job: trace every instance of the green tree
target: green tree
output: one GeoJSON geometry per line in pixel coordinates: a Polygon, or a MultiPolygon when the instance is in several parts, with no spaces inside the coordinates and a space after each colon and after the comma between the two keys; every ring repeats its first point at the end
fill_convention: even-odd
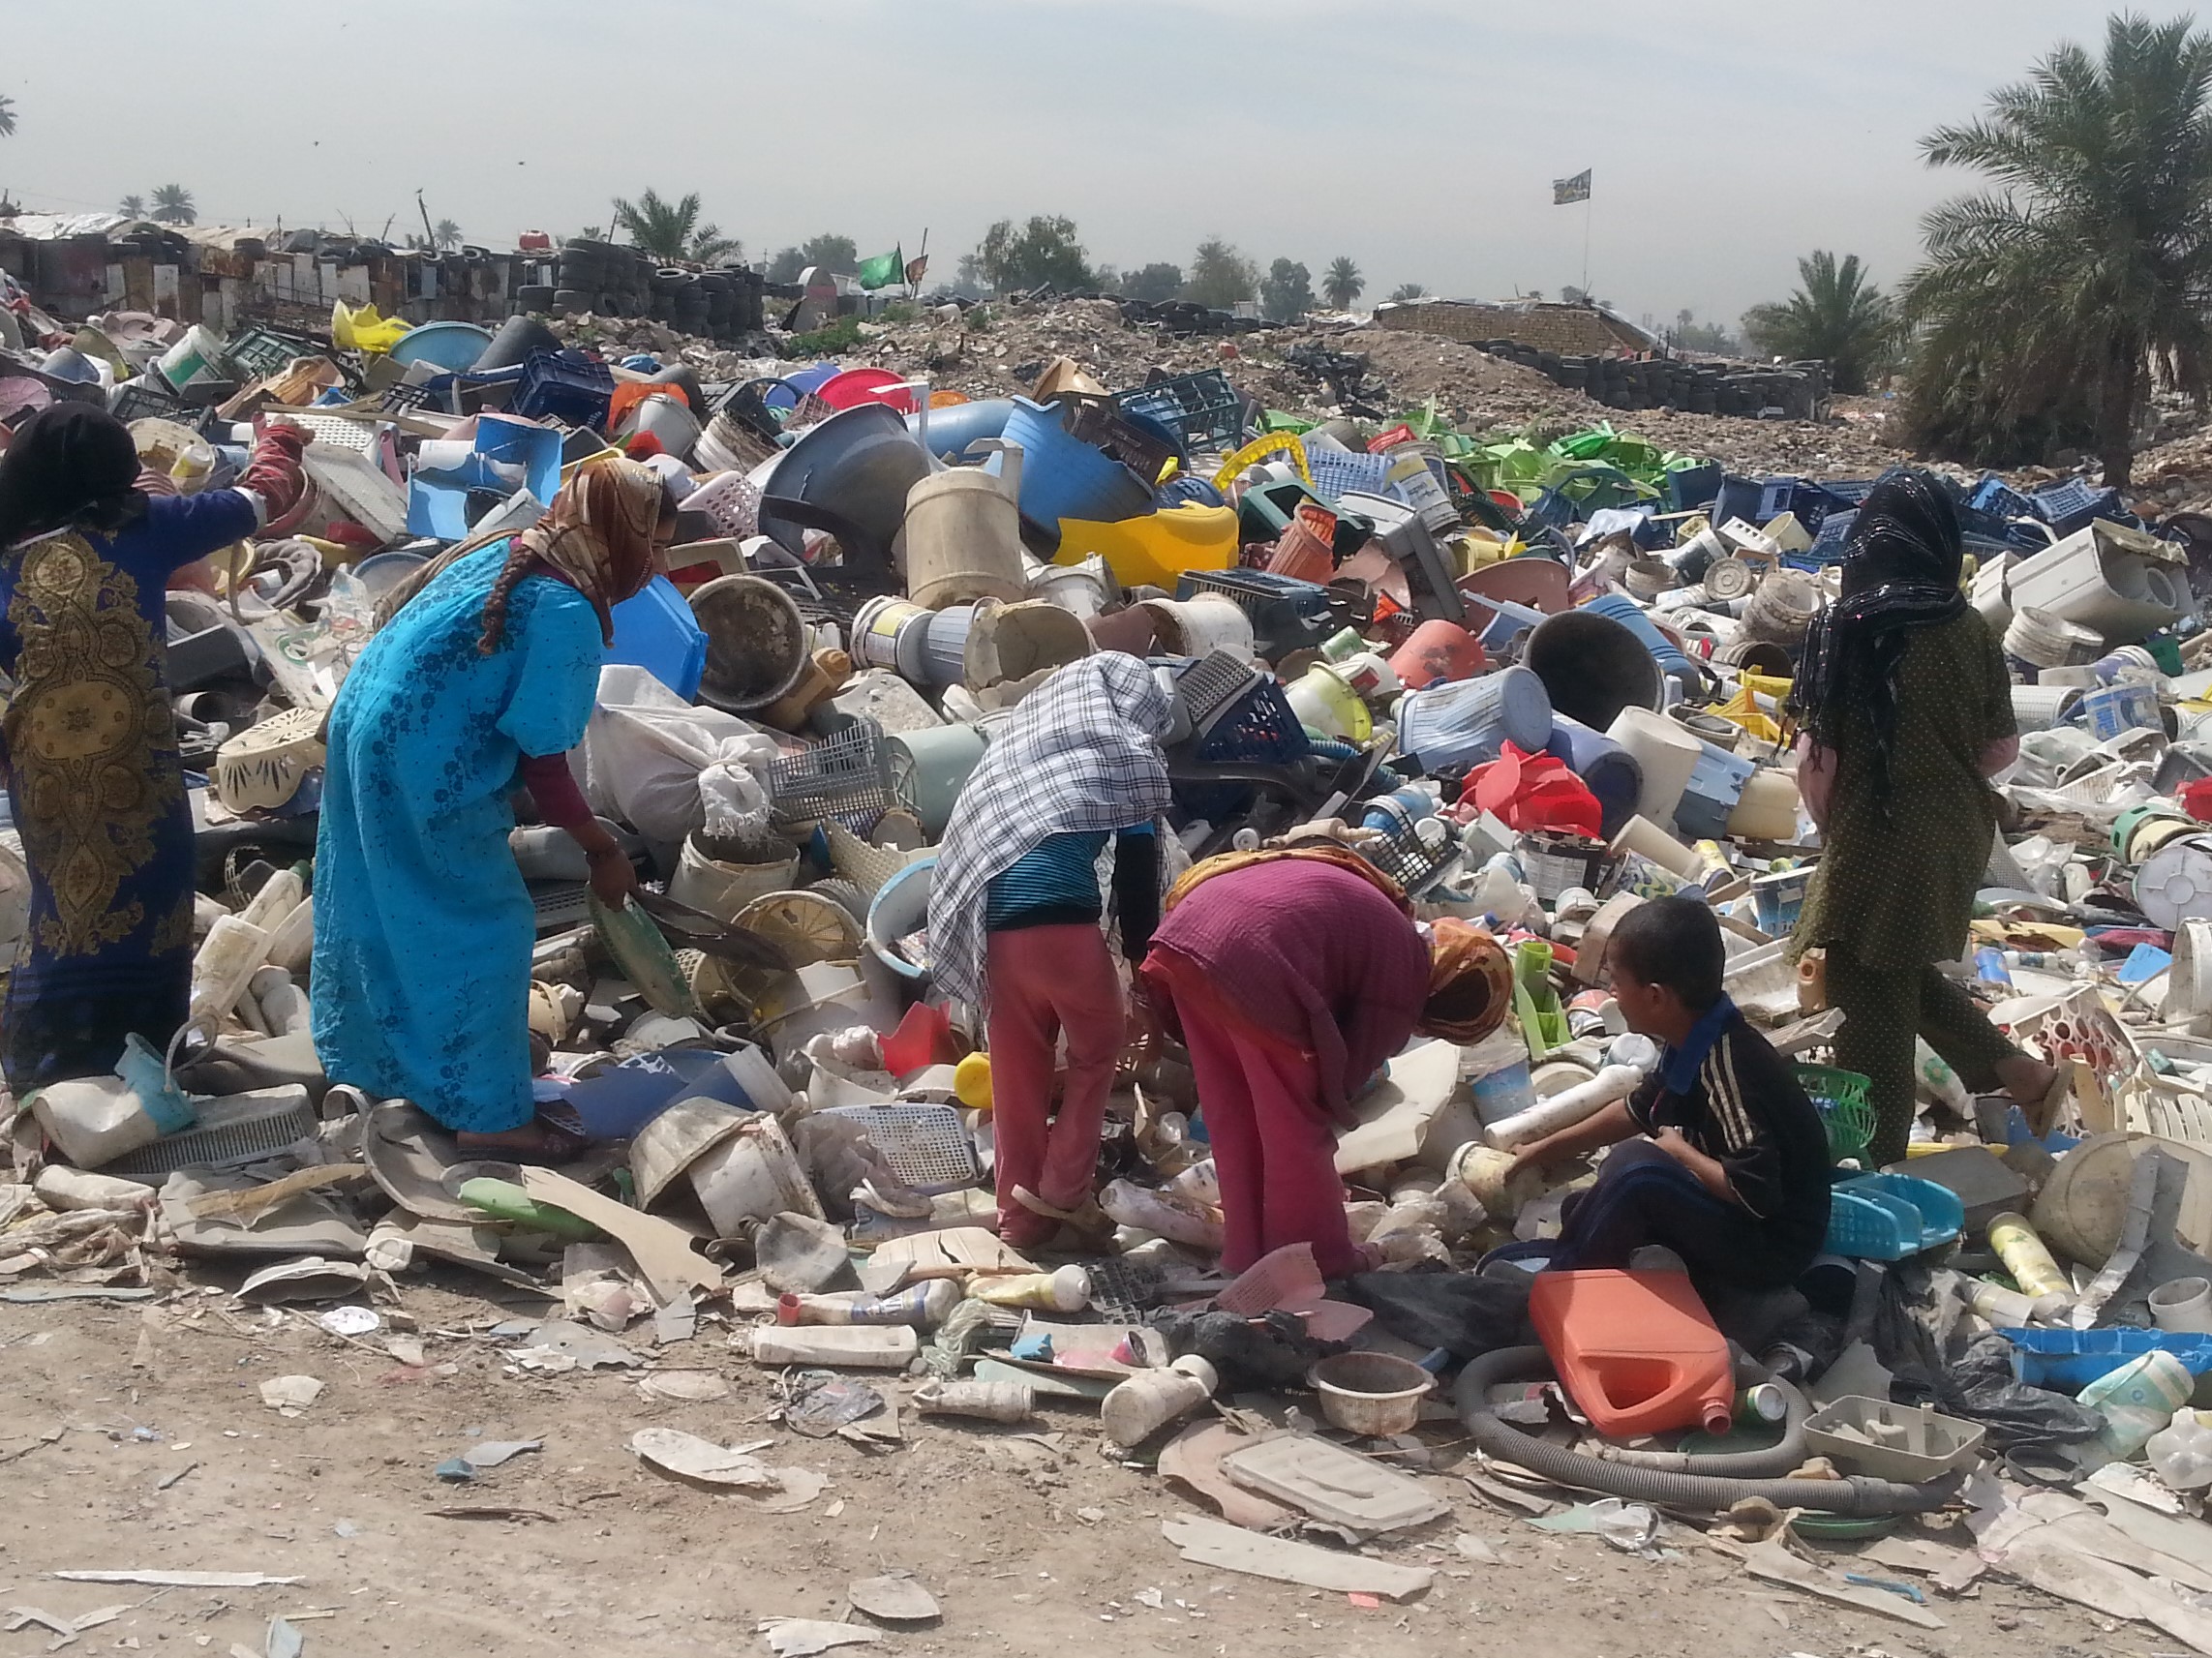
{"type": "MultiPolygon", "coordinates": [[[[852,237],[832,233],[822,233],[810,238],[800,248],[801,269],[810,266],[818,266],[834,273],[854,274],[858,270],[860,258],[856,242],[852,237]]],[[[796,280],[798,272],[793,277],[785,280],[796,280]]]]}
{"type": "Polygon", "coordinates": [[[1200,305],[1225,310],[1257,297],[1259,277],[1257,264],[1220,237],[1210,237],[1195,251],[1183,297],[1200,305]]]}
{"type": "Polygon", "coordinates": [[[150,218],[159,223],[183,226],[193,225],[197,219],[197,209],[191,193],[179,184],[168,184],[158,188],[153,192],[150,218]]]}
{"type": "Polygon", "coordinates": [[[1279,257],[1272,261],[1268,275],[1260,285],[1260,299],[1263,312],[1272,320],[1287,323],[1296,321],[1314,307],[1315,299],[1308,268],[1286,257],[1279,257]]]}
{"type": "Polygon", "coordinates": [[[1126,297],[1152,303],[1161,303],[1173,299],[1183,286],[1184,277],[1181,267],[1173,263],[1155,261],[1125,275],[1122,280],[1121,290],[1126,297]]]}
{"type": "Polygon", "coordinates": [[[463,239],[462,231],[457,223],[449,219],[439,219],[433,228],[433,244],[439,252],[461,247],[463,239]]]}
{"type": "Polygon", "coordinates": [[[714,224],[700,224],[701,198],[697,193],[689,193],[674,203],[661,198],[653,189],[647,189],[635,202],[618,197],[613,204],[614,227],[628,232],[634,246],[653,258],[706,263],[727,256],[742,256],[742,243],[722,236],[714,224]]]}
{"type": "Polygon", "coordinates": [[[1742,318],[1743,333],[1753,350],[1764,356],[1826,360],[1837,389],[1857,393],[1890,367],[1898,332],[1894,304],[1870,280],[1856,254],[1838,259],[1823,249],[1798,260],[1801,286],[1787,302],[1755,305],[1742,318]]]}
{"type": "Polygon", "coordinates": [[[1321,291],[1331,306],[1340,310],[1348,309],[1365,289],[1365,280],[1357,264],[1348,256],[1340,256],[1333,259],[1325,274],[1321,291]]]}
{"type": "Polygon", "coordinates": [[[765,279],[772,284],[785,285],[796,283],[806,263],[803,250],[795,246],[787,246],[776,253],[770,261],[765,279]]]}
{"type": "Polygon", "coordinates": [[[1924,217],[1925,259],[1904,287],[1905,316],[1919,328],[1906,412],[1922,442],[1977,459],[2009,460],[2075,432],[2088,437],[2110,486],[2130,482],[2136,426],[2156,375],[2205,399],[2212,332],[2204,297],[2212,288],[2212,39],[2186,16],[2160,25],[2130,13],[2109,17],[2101,59],[2077,45],[2062,45],[2034,65],[2026,80],[1995,91],[1980,118],[1938,129],[1922,141],[1927,164],[1981,171],[1993,188],[1953,200],[1924,217]]]}
{"type": "Polygon", "coordinates": [[[993,223],[975,252],[979,270],[991,286],[1004,293],[1046,286],[1067,290],[1087,289],[1097,285],[1074,221],[1064,216],[1033,216],[1017,230],[1010,218],[993,223]]]}
{"type": "Polygon", "coordinates": [[[117,210],[126,217],[135,220],[144,219],[146,212],[146,205],[144,197],[136,194],[125,196],[117,210]]]}
{"type": "Polygon", "coordinates": [[[1401,285],[1390,293],[1389,298],[1392,302],[1406,302],[1423,297],[1426,292],[1425,286],[1417,283],[1406,283],[1401,285]]]}

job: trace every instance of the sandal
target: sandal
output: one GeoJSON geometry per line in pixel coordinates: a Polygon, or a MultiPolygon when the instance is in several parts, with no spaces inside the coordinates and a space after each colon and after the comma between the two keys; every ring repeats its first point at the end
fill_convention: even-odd
{"type": "Polygon", "coordinates": [[[454,1132],[455,1147],[463,1153],[480,1157],[495,1156],[505,1161],[554,1167],[575,1161],[591,1143],[590,1135],[540,1117],[520,1129],[489,1134],[461,1131],[454,1132]]]}
{"type": "Polygon", "coordinates": [[[1112,1240],[1117,1224],[1101,1207],[1094,1196],[1087,1193],[1081,1204],[1072,1209],[1049,1204],[1029,1189],[1017,1186],[1014,1190],[1015,1200],[1033,1215],[1061,1222],[1087,1244],[1104,1244],[1112,1240]]]}

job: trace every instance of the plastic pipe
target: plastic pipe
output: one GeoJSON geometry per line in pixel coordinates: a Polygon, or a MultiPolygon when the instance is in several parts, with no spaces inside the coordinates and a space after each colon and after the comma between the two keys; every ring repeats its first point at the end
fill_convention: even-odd
{"type": "Polygon", "coordinates": [[[1500,1121],[1486,1130],[1486,1138],[1495,1149],[1511,1150],[1585,1121],[1608,1105],[1630,1095],[1643,1079],[1643,1072],[1627,1065],[1606,1065],[1594,1077],[1500,1121]]]}
{"type": "Polygon", "coordinates": [[[1488,1388],[1501,1382],[1542,1379],[1554,1373],[1552,1362],[1541,1346],[1500,1349],[1470,1362],[1461,1372],[1454,1402],[1472,1439],[1482,1450],[1550,1480],[1632,1500],[1712,1513],[1723,1512],[1746,1497],[1763,1497],[1779,1508],[1802,1507],[1857,1517],[1932,1512],[1944,1506],[1963,1482],[1963,1472],[1923,1486],[1857,1477],[1832,1481],[1719,1477],[1653,1468],[1590,1457],[1535,1437],[1499,1419],[1488,1402],[1488,1388]]]}

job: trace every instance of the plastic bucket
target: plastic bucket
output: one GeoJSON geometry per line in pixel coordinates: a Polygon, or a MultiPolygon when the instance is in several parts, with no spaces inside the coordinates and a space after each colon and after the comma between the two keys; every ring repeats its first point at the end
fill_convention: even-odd
{"type": "Polygon", "coordinates": [[[1487,664],[1481,643],[1461,624],[1439,618],[1422,622],[1389,657],[1389,666],[1407,690],[1420,689],[1435,681],[1470,678],[1481,673],[1487,664]]]}
{"type": "Polygon", "coordinates": [[[1020,511],[1049,544],[1057,544],[1060,520],[1068,518],[1110,523],[1143,514],[1152,506],[1152,490],[1137,474],[1065,430],[1058,407],[1045,407],[1026,398],[1016,398],[1004,427],[1004,437],[1020,445],[1025,457],[1020,489],[1020,511]]]}
{"type": "Polygon", "coordinates": [[[2076,665],[2092,661],[2103,648],[2102,637],[2092,631],[2038,608],[2019,609],[2003,634],[2004,654],[2040,670],[2076,665]]]}
{"type": "Polygon", "coordinates": [[[894,948],[897,940],[925,928],[936,861],[933,856],[909,864],[884,885],[870,903],[865,932],[867,943],[876,959],[903,980],[918,982],[927,977],[926,971],[909,961],[894,948]]]}
{"type": "Polygon", "coordinates": [[[1735,806],[1728,817],[1724,830],[1730,837],[1763,841],[1790,841],[1796,836],[1801,794],[1791,773],[1764,767],[1747,777],[1735,806]]]}
{"type": "Polygon", "coordinates": [[[1335,1427],[1350,1432],[1375,1438],[1409,1432],[1419,1418],[1422,1399],[1436,1387],[1435,1377],[1414,1361],[1396,1355],[1379,1352],[1346,1352],[1320,1360],[1309,1371],[1307,1380],[1318,1396],[1322,1416],[1335,1427]]]}
{"type": "Polygon", "coordinates": [[[1553,709],[1542,679],[1526,667],[1517,666],[1474,679],[1444,682],[1407,694],[1398,705],[1399,746],[1430,772],[1497,759],[1506,739],[1531,753],[1548,742],[1553,723],[1553,709]]]}
{"type": "Polygon", "coordinates": [[[1821,588],[1811,579],[1784,568],[1772,571],[1753,592],[1742,618],[1744,635],[1781,645],[1793,649],[1803,646],[1806,631],[1825,602],[1821,588]]]}
{"type": "Polygon", "coordinates": [[[1009,682],[1028,680],[1093,653],[1096,646],[1082,619],[1064,608],[1039,599],[1002,605],[986,600],[977,604],[964,648],[962,679],[972,691],[1009,682]]]}
{"type": "Polygon", "coordinates": [[[1643,768],[1636,756],[1605,735],[1555,709],[1553,723],[1546,748],[1575,772],[1600,803],[1602,834],[1610,840],[1635,813],[1642,794],[1643,768]]]}
{"type": "Polygon", "coordinates": [[[789,889],[796,875],[799,857],[796,849],[788,859],[760,864],[743,864],[710,859],[687,836],[681,850],[677,869],[670,881],[668,897],[729,924],[747,904],[770,893],[789,889]]]}
{"type": "Polygon", "coordinates": [[[1655,825],[1670,824],[1704,752],[1705,745],[1678,723],[1644,708],[1625,708],[1610,725],[1605,735],[1634,757],[1641,769],[1643,784],[1635,808],[1636,814],[1655,825]]]}
{"type": "Polygon", "coordinates": [[[920,635],[911,645],[905,641],[918,627],[925,637],[931,613],[910,600],[890,596],[880,596],[866,601],[856,614],[852,631],[852,654],[858,666],[888,669],[904,675],[919,660],[920,635]]]}
{"type": "Polygon", "coordinates": [[[1002,474],[977,467],[954,467],[921,479],[908,492],[904,528],[908,593],[915,602],[931,610],[985,598],[1013,601],[1023,597],[1025,586],[1017,502],[1023,467],[1020,448],[994,440],[990,444],[1002,451],[1002,474]]]}
{"type": "Polygon", "coordinates": [[[1026,582],[1026,596],[1053,604],[1090,622],[1102,615],[1107,605],[1112,578],[1103,558],[1094,553],[1079,562],[1038,565],[1029,571],[1026,582]]]}
{"type": "Polygon", "coordinates": [[[2184,921],[2212,919],[2212,835],[2192,833],[2182,835],[2152,852],[2136,868],[2133,886],[2136,906],[2154,926],[2169,932],[2178,930],[2184,921]]]}
{"type": "Polygon", "coordinates": [[[1234,601],[1219,594],[1199,593],[1187,600],[1153,599],[1144,601],[1141,607],[1154,618],[1160,651],[1166,655],[1200,658],[1223,648],[1249,662],[1255,655],[1255,633],[1250,617],[1234,601]]]}
{"type": "Polygon", "coordinates": [[[454,320],[424,322],[401,337],[391,347],[390,356],[395,363],[407,365],[422,362],[451,373],[470,371],[493,341],[494,335],[475,324],[454,320]]]}
{"type": "Polygon", "coordinates": [[[651,435],[666,453],[680,460],[688,460],[702,434],[702,425],[681,397],[673,392],[651,392],[639,399],[623,416],[618,435],[624,437],[641,434],[651,435]]]}
{"type": "Polygon", "coordinates": [[[2011,699],[2016,726],[2022,733],[2051,729],[2065,722],[2082,694],[2078,686],[2014,685],[2011,689],[2011,699]]]}
{"type": "Polygon", "coordinates": [[[739,714],[767,707],[783,697],[798,681],[807,665],[805,623],[795,599],[779,585],[758,576],[741,574],[719,577],[701,586],[690,596],[690,608],[707,635],[706,661],[699,680],[698,697],[714,707],[739,714]]]}
{"type": "MultiPolygon", "coordinates": [[[[204,325],[195,324],[157,360],[157,367],[162,378],[180,392],[197,385],[235,379],[236,372],[225,356],[223,340],[204,325]]],[[[49,373],[54,366],[48,361],[49,373]]]]}
{"type": "Polygon", "coordinates": [[[718,1237],[739,1236],[744,1227],[791,1211],[825,1220],[821,1205],[786,1134],[773,1116],[750,1118],[739,1130],[691,1163],[685,1174],[718,1237]]]}
{"type": "Polygon", "coordinates": [[[1662,706],[1663,684],[1659,664],[1645,643],[1628,626],[1607,615],[1586,608],[1549,617],[1530,634],[1523,663],[1542,679],[1554,708],[1594,730],[1605,730],[1625,708],[1655,709],[1662,706]]]}
{"type": "Polygon", "coordinates": [[[971,724],[950,724],[923,730],[893,734],[887,739],[893,755],[894,788],[912,804],[927,838],[933,842],[943,836],[958,793],[983,757],[987,745],[984,734],[971,724]]]}
{"type": "Polygon", "coordinates": [[[2103,686],[2083,693],[2079,711],[2090,732],[2102,741],[2112,739],[2133,729],[2163,730],[2156,689],[2140,682],[2126,682],[2103,686]]]}
{"type": "Polygon", "coordinates": [[[2155,1324],[2162,1331],[2197,1334],[2212,1334],[2212,1282],[2200,1277],[2189,1277],[2170,1281],[2151,1290],[2148,1297],[2148,1306],[2155,1324]]]}
{"type": "Polygon", "coordinates": [[[1287,700],[1303,726],[1319,736],[1364,745],[1373,734],[1373,720],[1364,703],[1342,675],[1329,663],[1318,663],[1286,689],[1287,700]]]}

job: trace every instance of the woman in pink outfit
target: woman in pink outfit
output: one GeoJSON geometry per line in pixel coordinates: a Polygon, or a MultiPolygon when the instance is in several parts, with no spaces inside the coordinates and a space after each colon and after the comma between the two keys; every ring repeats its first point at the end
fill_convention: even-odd
{"type": "Polygon", "coordinates": [[[1189,1049],[1221,1190],[1226,1230],[1222,1269],[1233,1275],[1284,1245],[1310,1243],[1324,1277],[1342,1277],[1366,1263],[1350,1241],[1334,1156],[1336,1130],[1353,1125],[1352,1100],[1416,1031],[1464,1043],[1478,1041],[1500,1024],[1511,997],[1510,965],[1497,941],[1475,928],[1447,920],[1424,938],[1394,883],[1348,850],[1305,848],[1226,856],[1193,867],[1171,890],[1143,971],[1157,1006],[1177,1023],[1189,1049]]]}

